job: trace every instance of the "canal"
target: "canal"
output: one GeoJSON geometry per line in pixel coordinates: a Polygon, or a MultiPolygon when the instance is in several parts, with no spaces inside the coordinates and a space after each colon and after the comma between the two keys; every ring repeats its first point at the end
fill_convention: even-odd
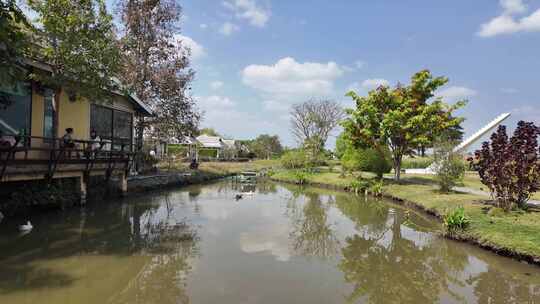
{"type": "Polygon", "coordinates": [[[540,268],[499,256],[473,246],[444,239],[438,236],[440,224],[412,210],[407,210],[391,202],[314,188],[300,188],[292,185],[260,182],[251,189],[228,180],[215,183],[141,195],[120,200],[92,203],[85,208],[28,216],[35,228],[30,232],[22,235],[16,227],[22,219],[4,221],[0,226],[0,303],[74,303],[318,303],[540,303],[540,268]],[[251,192],[238,199],[234,197],[240,192],[251,192]]]}

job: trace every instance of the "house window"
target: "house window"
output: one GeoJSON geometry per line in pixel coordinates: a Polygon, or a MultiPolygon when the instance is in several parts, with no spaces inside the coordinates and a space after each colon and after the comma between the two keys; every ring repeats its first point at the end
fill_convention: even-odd
{"type": "Polygon", "coordinates": [[[132,141],[133,118],[131,113],[110,108],[98,105],[92,104],[91,111],[91,124],[90,129],[95,130],[100,139],[111,140],[113,149],[118,150],[122,148],[122,145],[131,145],[132,141]]]}
{"type": "Polygon", "coordinates": [[[46,89],[44,96],[44,120],[43,133],[43,137],[48,138],[54,138],[56,135],[56,123],[55,121],[56,117],[55,113],[56,111],[54,101],[54,93],[51,89],[46,89]]]}
{"type": "Polygon", "coordinates": [[[0,84],[0,129],[3,134],[14,135],[30,135],[31,113],[31,103],[32,93],[30,84],[25,82],[18,82],[14,84],[0,84]]]}

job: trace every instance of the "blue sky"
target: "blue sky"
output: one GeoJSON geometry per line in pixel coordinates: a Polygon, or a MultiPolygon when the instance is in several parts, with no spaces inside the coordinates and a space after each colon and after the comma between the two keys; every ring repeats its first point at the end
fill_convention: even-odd
{"type": "MultiPolygon", "coordinates": [[[[430,69],[435,76],[449,76],[450,83],[437,93],[451,103],[461,98],[469,99],[469,105],[458,113],[467,118],[464,127],[467,135],[472,134],[502,112],[511,112],[513,117],[505,122],[511,126],[519,120],[540,121],[540,98],[537,90],[540,84],[540,0],[517,0],[389,1],[318,0],[300,1],[272,0],[191,0],[180,2],[184,11],[181,37],[192,50],[193,66],[197,72],[192,91],[200,108],[205,111],[203,126],[211,127],[228,136],[240,139],[252,138],[263,133],[279,135],[283,143],[289,146],[296,145],[289,129],[289,105],[313,98],[328,98],[336,100],[345,107],[353,106],[351,100],[343,95],[352,88],[362,95],[379,84],[407,83],[412,74],[422,69],[430,69]]],[[[327,146],[332,148],[335,139],[331,137],[327,146]]],[[[111,9],[115,0],[108,0],[111,9]]]]}
{"type": "Polygon", "coordinates": [[[438,93],[451,102],[461,97],[469,99],[469,105],[461,112],[467,119],[464,126],[469,135],[502,112],[511,111],[514,115],[507,122],[510,126],[520,119],[540,121],[540,102],[537,89],[540,84],[540,0],[411,1],[325,1],[229,0],[223,1],[197,0],[181,2],[186,16],[183,22],[183,35],[190,38],[197,75],[193,90],[201,108],[206,112],[203,124],[235,138],[250,138],[262,133],[278,134],[287,145],[295,145],[289,131],[288,108],[293,103],[303,101],[311,97],[335,99],[345,106],[351,106],[351,101],[343,95],[351,87],[363,94],[377,83],[407,82],[414,72],[426,68],[435,74],[450,77],[450,83],[438,93]]]}

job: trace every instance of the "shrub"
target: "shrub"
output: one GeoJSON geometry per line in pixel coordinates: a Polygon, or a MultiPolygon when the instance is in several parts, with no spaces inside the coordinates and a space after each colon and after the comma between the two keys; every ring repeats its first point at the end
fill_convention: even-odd
{"type": "Polygon", "coordinates": [[[465,214],[465,210],[463,206],[459,206],[451,211],[447,211],[443,218],[443,222],[446,229],[450,233],[465,229],[470,225],[470,220],[465,214]]]}
{"type": "Polygon", "coordinates": [[[372,195],[377,196],[382,196],[383,192],[384,183],[382,179],[378,181],[373,183],[369,189],[369,191],[372,195]]]}
{"type": "Polygon", "coordinates": [[[287,169],[299,169],[306,168],[309,164],[308,158],[304,150],[292,150],[283,154],[280,160],[282,166],[287,169]]]}
{"type": "Polygon", "coordinates": [[[463,181],[465,170],[465,166],[462,155],[453,151],[455,144],[447,141],[440,141],[435,144],[434,151],[434,159],[436,175],[435,179],[439,185],[441,191],[446,193],[459,183],[463,181]]]}
{"type": "Polygon", "coordinates": [[[408,157],[403,159],[401,167],[403,169],[424,169],[429,167],[434,161],[435,160],[431,157],[408,157]]]}
{"type": "Polygon", "coordinates": [[[293,172],[293,177],[296,184],[298,184],[302,185],[307,183],[309,179],[310,175],[310,173],[304,170],[297,170],[293,172]]]}
{"type": "Polygon", "coordinates": [[[531,194],[539,190],[540,170],[540,158],[538,146],[538,136],[540,136],[540,128],[529,122],[520,121],[510,140],[507,135],[505,126],[499,126],[498,130],[491,136],[491,142],[484,142],[481,149],[475,152],[475,159],[471,160],[471,164],[478,170],[482,183],[488,187],[496,201],[497,206],[502,208],[508,211],[516,205],[521,208],[525,208],[531,194]]]}
{"type": "Polygon", "coordinates": [[[168,150],[168,154],[172,156],[172,155],[179,156],[185,156],[187,152],[187,147],[179,144],[169,144],[167,148],[168,150]]]}
{"type": "Polygon", "coordinates": [[[215,149],[200,148],[198,151],[198,156],[202,158],[216,158],[217,156],[217,150],[215,149]]]}
{"type": "Polygon", "coordinates": [[[349,172],[358,171],[367,171],[375,173],[378,177],[382,177],[384,173],[389,173],[392,167],[390,162],[387,157],[382,157],[379,152],[373,149],[358,149],[350,147],[346,150],[341,159],[341,163],[344,170],[349,172]]]}
{"type": "Polygon", "coordinates": [[[354,192],[358,194],[360,192],[365,192],[370,188],[371,184],[368,180],[358,179],[360,180],[354,180],[350,183],[349,188],[349,190],[354,192]]]}

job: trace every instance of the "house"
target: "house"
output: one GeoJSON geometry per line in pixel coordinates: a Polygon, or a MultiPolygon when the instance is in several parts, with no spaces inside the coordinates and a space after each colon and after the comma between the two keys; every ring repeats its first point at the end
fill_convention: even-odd
{"type": "MultiPolygon", "coordinates": [[[[54,89],[44,87],[34,81],[27,81],[14,84],[0,84],[0,168],[0,182],[35,180],[45,180],[50,182],[54,179],[63,178],[79,178],[81,187],[81,200],[85,199],[87,179],[91,176],[98,175],[109,177],[114,174],[120,176],[121,188],[125,191],[127,187],[126,175],[129,171],[134,152],[134,120],[136,116],[149,116],[153,112],[134,95],[125,95],[119,92],[111,92],[107,101],[76,98],[62,87],[54,89]],[[69,127],[73,130],[71,144],[66,144],[62,137],[69,127]],[[90,131],[95,131],[100,138],[99,142],[90,140],[90,131]]],[[[41,64],[35,64],[29,68],[46,70],[48,66],[41,64]]]]}
{"type": "Polygon", "coordinates": [[[200,158],[220,159],[223,158],[223,152],[226,146],[225,145],[222,138],[217,136],[211,136],[204,134],[196,137],[199,147],[198,152],[200,158]]]}

